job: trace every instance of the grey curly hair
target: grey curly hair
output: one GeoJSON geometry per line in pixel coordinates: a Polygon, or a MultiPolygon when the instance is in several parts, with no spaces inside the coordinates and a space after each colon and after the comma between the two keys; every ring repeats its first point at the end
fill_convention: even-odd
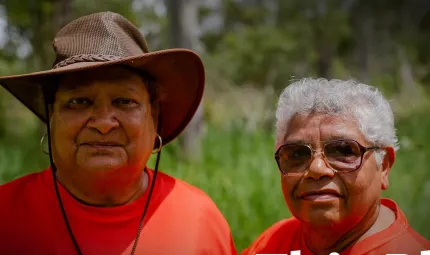
{"type": "MultiPolygon", "coordinates": [[[[302,114],[313,113],[349,115],[354,117],[360,130],[367,141],[377,146],[392,147],[397,151],[399,147],[394,122],[394,115],[389,103],[377,88],[351,80],[341,80],[335,79],[329,80],[321,78],[305,78],[294,82],[285,88],[281,94],[278,101],[276,113],[276,136],[275,143],[277,147],[281,145],[285,137],[291,119],[297,114],[302,114]]],[[[378,165],[380,165],[384,155],[384,151],[375,154],[378,165]]]]}

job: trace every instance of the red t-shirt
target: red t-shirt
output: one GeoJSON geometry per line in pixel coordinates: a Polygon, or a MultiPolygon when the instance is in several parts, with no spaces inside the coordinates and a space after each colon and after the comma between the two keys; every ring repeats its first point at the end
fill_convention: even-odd
{"type": "MultiPolygon", "coordinates": [[[[198,254],[211,254],[228,255],[237,254],[232,238],[228,223],[212,200],[203,192],[197,188],[163,173],[159,171],[144,225],[135,254],[185,254],[189,255],[198,254]]],[[[77,254],[67,230],[55,192],[51,170],[49,167],[42,172],[30,174],[0,186],[0,254],[64,254],[77,254]]],[[[141,197],[132,203],[114,208],[105,208],[86,206],[74,199],[62,186],[58,185],[62,200],[73,232],[83,254],[98,254],[109,255],[130,254],[148,194],[149,187],[141,197]]],[[[147,170],[150,184],[153,177],[153,170],[147,170]]]]}
{"type": "MultiPolygon", "coordinates": [[[[391,226],[384,230],[366,238],[338,254],[343,255],[376,255],[397,254],[420,255],[422,251],[430,250],[430,241],[426,240],[410,227],[404,214],[399,208],[395,202],[389,199],[381,199],[381,203],[394,211],[396,216],[395,222],[391,226]]],[[[291,254],[291,251],[300,251],[300,255],[313,255],[312,251],[308,249],[304,241],[302,223],[294,217],[277,222],[266,230],[246,249],[240,255],[273,254],[291,254]]]]}

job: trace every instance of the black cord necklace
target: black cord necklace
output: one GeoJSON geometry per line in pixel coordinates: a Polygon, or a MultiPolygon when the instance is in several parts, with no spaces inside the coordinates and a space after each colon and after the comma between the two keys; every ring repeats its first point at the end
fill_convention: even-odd
{"type": "MultiPolygon", "coordinates": [[[[144,219],[146,215],[148,210],[149,204],[153,191],[155,184],[157,174],[158,170],[158,166],[160,155],[160,151],[157,154],[156,166],[154,171],[154,175],[151,184],[150,189],[143,213],[139,224],[136,236],[134,242],[132,250],[130,254],[134,255],[137,247],[138,241],[142,231],[144,223],[144,219]]],[[[54,164],[52,164],[52,170],[54,185],[57,197],[62,213],[69,235],[74,245],[78,255],[82,255],[83,254],[75,238],[73,233],[65,211],[59,191],[56,176],[56,168],[54,164]]]]}
{"type": "MultiPolygon", "coordinates": [[[[58,201],[59,202],[62,213],[69,235],[72,240],[78,255],[82,255],[82,252],[75,238],[70,225],[64,208],[58,188],[55,171],[53,170],[53,175],[55,189],[58,201]]],[[[130,254],[134,255],[137,247],[138,242],[144,223],[144,219],[148,210],[150,199],[155,185],[156,177],[158,171],[157,170],[158,166],[154,171],[154,175],[152,180],[150,189],[148,197],[139,225],[136,236],[134,242],[132,250],[130,254]]],[[[159,157],[160,153],[158,153],[157,158],[157,162],[159,161],[159,157]]],[[[54,170],[55,167],[56,166],[52,165],[52,166],[54,170]]]]}

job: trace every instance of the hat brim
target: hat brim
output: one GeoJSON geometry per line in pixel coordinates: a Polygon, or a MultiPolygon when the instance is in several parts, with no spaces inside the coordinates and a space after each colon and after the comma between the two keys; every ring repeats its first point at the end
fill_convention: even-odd
{"type": "Polygon", "coordinates": [[[185,49],[170,49],[147,53],[137,56],[130,57],[119,60],[103,62],[84,62],[73,64],[55,69],[27,74],[0,77],[0,84],[20,101],[45,123],[47,123],[47,117],[45,113],[45,107],[42,87],[53,85],[55,78],[63,74],[116,65],[127,65],[147,72],[156,78],[156,85],[161,88],[160,109],[160,118],[161,130],[160,135],[165,145],[175,139],[185,128],[189,123],[197,110],[202,98],[204,89],[205,77],[204,67],[202,62],[198,55],[192,51],[185,49]]]}

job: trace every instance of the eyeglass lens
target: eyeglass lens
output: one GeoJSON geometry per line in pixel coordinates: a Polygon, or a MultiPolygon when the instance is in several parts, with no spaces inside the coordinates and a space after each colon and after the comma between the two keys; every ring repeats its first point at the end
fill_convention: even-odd
{"type": "MultiPolygon", "coordinates": [[[[327,162],[332,168],[338,171],[351,171],[355,170],[360,166],[362,155],[360,147],[358,143],[354,141],[344,140],[339,141],[333,141],[325,143],[323,152],[327,162]]],[[[282,171],[291,173],[295,173],[305,171],[309,166],[312,160],[313,150],[306,145],[298,144],[289,144],[281,147],[278,154],[278,162],[282,171]]]]}

